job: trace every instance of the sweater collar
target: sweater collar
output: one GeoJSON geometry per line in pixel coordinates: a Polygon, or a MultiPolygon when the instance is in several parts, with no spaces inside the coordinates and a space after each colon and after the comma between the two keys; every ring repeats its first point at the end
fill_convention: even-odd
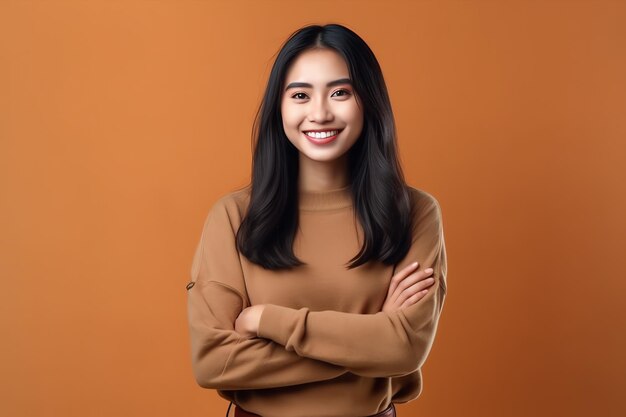
{"type": "Polygon", "coordinates": [[[351,187],[349,185],[344,187],[336,189],[319,191],[311,191],[299,190],[299,204],[300,210],[313,211],[329,210],[349,207],[353,204],[352,200],[351,187]]]}

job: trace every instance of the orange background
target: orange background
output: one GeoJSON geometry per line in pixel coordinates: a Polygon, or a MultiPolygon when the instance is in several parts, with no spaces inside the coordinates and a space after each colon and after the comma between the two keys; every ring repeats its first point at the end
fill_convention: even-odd
{"type": "Polygon", "coordinates": [[[625,267],[626,229],[626,3],[622,1],[375,1],[1,1],[0,6],[0,296],[2,340],[0,416],[222,416],[228,404],[214,392],[197,387],[191,372],[186,316],[186,289],[193,254],[208,207],[220,196],[249,182],[252,122],[276,51],[291,32],[306,24],[343,23],[361,35],[377,55],[388,84],[399,131],[399,147],[408,182],[435,195],[442,205],[449,262],[449,292],[435,345],[424,368],[424,391],[418,400],[397,406],[399,417],[621,416],[626,414],[623,392],[626,385],[625,267]]]}

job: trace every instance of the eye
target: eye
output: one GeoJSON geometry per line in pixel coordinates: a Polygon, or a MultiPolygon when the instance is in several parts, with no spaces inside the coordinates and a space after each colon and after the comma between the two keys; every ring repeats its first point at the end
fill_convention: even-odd
{"type": "Polygon", "coordinates": [[[297,93],[291,96],[293,98],[299,99],[303,99],[306,97],[296,97],[299,96],[306,96],[306,94],[301,92],[297,93]]]}
{"type": "Polygon", "coordinates": [[[345,89],[341,89],[339,90],[338,90],[334,93],[339,93],[341,92],[346,93],[342,95],[345,96],[350,95],[350,91],[349,91],[345,89]]]}

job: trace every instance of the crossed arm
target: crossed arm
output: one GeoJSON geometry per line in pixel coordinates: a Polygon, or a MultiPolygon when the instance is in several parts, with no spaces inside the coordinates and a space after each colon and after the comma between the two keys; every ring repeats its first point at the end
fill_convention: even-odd
{"type": "Polygon", "coordinates": [[[396,269],[403,268],[418,259],[421,268],[432,267],[435,281],[427,295],[413,305],[390,313],[360,314],[331,311],[312,311],[308,308],[295,309],[273,304],[265,304],[258,325],[258,338],[249,338],[235,331],[235,320],[247,305],[240,262],[235,249],[234,233],[230,225],[228,208],[219,202],[212,208],[205,223],[202,236],[194,257],[192,268],[192,279],[197,284],[188,290],[188,311],[193,371],[198,384],[206,388],[229,389],[246,389],[278,387],[332,379],[347,372],[370,377],[391,377],[409,374],[421,367],[429,353],[434,339],[446,291],[446,257],[440,207],[434,198],[420,217],[409,252],[396,269]]]}

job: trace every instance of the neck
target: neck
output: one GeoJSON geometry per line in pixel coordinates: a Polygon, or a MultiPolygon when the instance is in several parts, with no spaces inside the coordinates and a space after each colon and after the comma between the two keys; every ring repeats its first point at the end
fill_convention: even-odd
{"type": "Polygon", "coordinates": [[[298,189],[306,191],[323,191],[334,190],[344,188],[349,185],[346,154],[336,160],[330,161],[318,161],[310,159],[301,154],[299,162],[299,166],[298,189]]]}

